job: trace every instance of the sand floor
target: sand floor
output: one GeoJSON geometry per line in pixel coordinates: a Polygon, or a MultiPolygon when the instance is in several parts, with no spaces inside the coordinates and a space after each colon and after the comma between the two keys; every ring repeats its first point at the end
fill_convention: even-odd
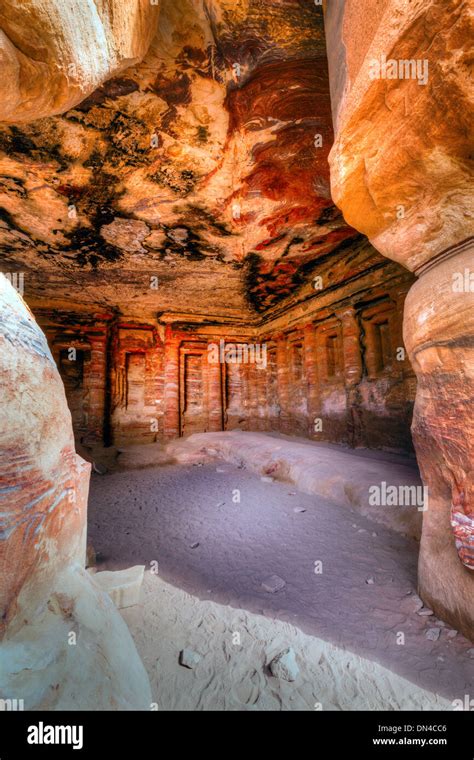
{"type": "Polygon", "coordinates": [[[315,703],[326,709],[440,709],[473,690],[474,678],[473,647],[460,634],[450,639],[449,629],[431,616],[417,615],[415,594],[417,543],[351,510],[297,491],[295,487],[278,481],[269,482],[250,472],[227,463],[197,465],[172,465],[92,476],[89,512],[89,538],[99,555],[98,570],[144,564],[147,568],[142,605],[123,611],[151,679],[156,701],[162,709],[315,709],[315,703]],[[288,646],[295,648],[301,673],[295,684],[286,683],[271,676],[266,667],[270,654],[288,646]],[[193,671],[178,665],[179,650],[187,645],[203,656],[193,671]],[[275,573],[287,584],[274,594],[264,590],[261,583],[275,573]],[[432,628],[440,629],[438,641],[431,641],[426,635],[432,628]],[[241,632],[242,646],[233,645],[234,632],[241,632]],[[159,577],[149,571],[158,563],[159,577]],[[433,694],[439,694],[448,701],[440,703],[433,694]],[[233,502],[238,489],[241,502],[233,502]]]}
{"type": "Polygon", "coordinates": [[[153,699],[160,710],[452,710],[451,702],[418,687],[377,664],[304,633],[291,624],[199,599],[171,586],[152,574],[147,574],[144,584],[142,605],[122,610],[150,678],[153,699]],[[274,655],[290,646],[294,649],[300,673],[293,683],[272,676],[268,666],[274,655]],[[202,658],[194,669],[188,669],[179,665],[179,651],[189,647],[202,658]]]}

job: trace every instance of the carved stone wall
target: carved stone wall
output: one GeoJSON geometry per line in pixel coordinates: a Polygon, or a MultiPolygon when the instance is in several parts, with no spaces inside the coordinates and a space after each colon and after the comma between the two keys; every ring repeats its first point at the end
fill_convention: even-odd
{"type": "Polygon", "coordinates": [[[416,384],[403,344],[402,329],[403,302],[412,278],[400,269],[396,279],[379,284],[375,290],[357,280],[351,289],[345,288],[337,301],[299,314],[293,306],[284,316],[253,327],[210,326],[185,322],[164,325],[97,316],[74,323],[73,315],[53,319],[42,315],[43,323],[65,387],[76,436],[80,444],[98,443],[122,445],[162,441],[198,432],[232,429],[275,431],[349,445],[411,451],[410,424],[416,384]]]}

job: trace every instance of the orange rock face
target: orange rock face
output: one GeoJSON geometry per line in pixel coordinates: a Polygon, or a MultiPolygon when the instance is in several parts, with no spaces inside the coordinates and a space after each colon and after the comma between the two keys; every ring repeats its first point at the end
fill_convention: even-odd
{"type": "Polygon", "coordinates": [[[79,0],[64,3],[47,0],[32,0],[27,3],[7,2],[3,3],[0,19],[0,57],[2,72],[0,87],[0,121],[12,123],[25,122],[63,112],[81,101],[106,80],[139,61],[146,53],[155,31],[159,12],[159,4],[144,0],[113,0],[85,5],[79,0]]]}
{"type": "Polygon", "coordinates": [[[332,64],[332,100],[337,135],[330,156],[332,196],[349,223],[368,236],[377,250],[413,270],[418,269],[440,251],[473,234],[472,195],[472,168],[470,126],[474,114],[469,72],[469,41],[473,32],[472,8],[461,0],[425,0],[414,4],[404,0],[365,4],[363,13],[355,0],[348,0],[339,13],[340,4],[328,4],[326,25],[329,59],[332,64]],[[365,38],[363,48],[358,42],[363,33],[365,38]]]}

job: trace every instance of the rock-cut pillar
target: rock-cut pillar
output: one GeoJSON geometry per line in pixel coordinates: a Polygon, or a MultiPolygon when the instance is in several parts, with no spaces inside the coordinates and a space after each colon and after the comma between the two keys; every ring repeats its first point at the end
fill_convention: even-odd
{"type": "Polygon", "coordinates": [[[347,399],[347,429],[349,440],[353,445],[357,438],[358,420],[357,414],[358,400],[358,386],[361,381],[363,373],[360,339],[360,328],[355,307],[349,306],[336,312],[336,315],[341,322],[342,328],[342,336],[345,384],[347,399]]]}
{"type": "Polygon", "coordinates": [[[208,431],[213,432],[222,431],[223,425],[222,383],[222,364],[218,361],[209,361],[210,353],[208,350],[204,359],[207,364],[208,404],[208,431]]]}
{"type": "Polygon", "coordinates": [[[319,415],[319,391],[317,361],[315,324],[309,323],[304,326],[305,369],[307,381],[307,397],[308,433],[310,437],[314,436],[316,419],[319,415]]]}
{"type": "Polygon", "coordinates": [[[288,355],[288,347],[286,335],[282,334],[278,334],[275,338],[277,349],[277,372],[278,394],[278,400],[280,409],[279,416],[279,427],[280,431],[285,433],[289,432],[289,416],[288,412],[289,398],[289,378],[288,355]]]}
{"type": "Polygon", "coordinates": [[[180,342],[179,336],[175,335],[172,330],[171,325],[166,327],[164,351],[164,434],[165,438],[170,440],[179,436],[180,430],[180,411],[179,388],[179,364],[180,342]]]}

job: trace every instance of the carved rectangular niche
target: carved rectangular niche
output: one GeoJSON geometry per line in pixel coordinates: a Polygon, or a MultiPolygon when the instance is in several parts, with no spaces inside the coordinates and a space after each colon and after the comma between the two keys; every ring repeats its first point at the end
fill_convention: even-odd
{"type": "Polygon", "coordinates": [[[76,436],[80,437],[87,432],[88,419],[86,395],[87,395],[87,390],[84,385],[84,365],[90,363],[90,350],[72,347],[64,348],[59,348],[58,359],[58,368],[63,381],[67,400],[72,419],[73,426],[76,436]]]}
{"type": "Polygon", "coordinates": [[[364,336],[365,358],[368,377],[374,378],[384,374],[390,374],[396,366],[396,337],[400,331],[397,321],[401,321],[401,315],[397,315],[396,306],[389,299],[362,311],[361,316],[364,336]]]}
{"type": "Polygon", "coordinates": [[[333,319],[319,325],[316,334],[316,340],[319,374],[320,380],[324,383],[344,382],[344,359],[342,335],[342,329],[339,320],[333,319]]]}
{"type": "Polygon", "coordinates": [[[207,432],[208,426],[207,351],[207,347],[205,343],[188,341],[182,344],[180,348],[180,379],[179,383],[180,395],[180,435],[186,435],[197,432],[207,432]]]}

